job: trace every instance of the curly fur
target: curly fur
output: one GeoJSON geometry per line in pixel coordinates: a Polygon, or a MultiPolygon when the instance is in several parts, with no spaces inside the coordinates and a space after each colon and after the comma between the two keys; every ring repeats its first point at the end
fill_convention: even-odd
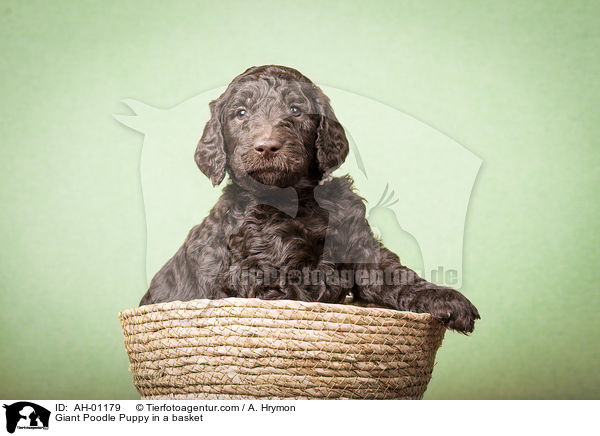
{"type": "Polygon", "coordinates": [[[295,299],[307,301],[342,302],[349,292],[355,299],[396,309],[430,313],[449,328],[465,333],[473,331],[475,320],[480,318],[476,308],[459,292],[427,282],[401,263],[397,255],[389,251],[374,236],[366,220],[364,201],[353,190],[350,177],[332,178],[327,176],[343,162],[348,152],[348,140],[324,93],[307,78],[294,69],[278,66],[262,66],[249,69],[234,79],[223,94],[210,104],[211,116],[195,151],[195,160],[200,170],[217,186],[228,173],[230,180],[219,200],[202,223],[191,230],[182,246],[154,277],[140,305],[177,300],[187,300],[199,298],[252,297],[267,299],[295,299]],[[386,280],[362,280],[372,271],[381,272],[386,280]]]}

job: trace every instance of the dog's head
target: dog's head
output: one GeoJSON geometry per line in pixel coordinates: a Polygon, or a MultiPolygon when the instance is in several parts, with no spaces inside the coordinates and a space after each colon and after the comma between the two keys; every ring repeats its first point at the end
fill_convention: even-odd
{"type": "Polygon", "coordinates": [[[335,117],[327,96],[307,78],[294,69],[280,66],[261,66],[251,68],[235,78],[220,97],[210,103],[211,117],[205,127],[195,153],[195,160],[201,171],[216,185],[222,181],[227,171],[234,182],[240,183],[249,177],[263,185],[282,187],[293,186],[303,180],[317,181],[340,166],[348,153],[348,142],[342,127],[335,117]]]}

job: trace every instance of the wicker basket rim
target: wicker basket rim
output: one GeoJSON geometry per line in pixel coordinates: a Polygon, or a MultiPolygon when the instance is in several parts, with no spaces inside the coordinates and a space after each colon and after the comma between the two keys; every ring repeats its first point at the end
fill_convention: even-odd
{"type": "Polygon", "coordinates": [[[253,308],[283,310],[287,309],[326,313],[331,312],[364,316],[386,317],[406,320],[408,319],[421,322],[435,321],[429,313],[418,313],[407,311],[400,311],[383,307],[361,306],[352,304],[312,302],[293,300],[264,300],[256,298],[249,298],[230,297],[221,299],[197,299],[185,301],[180,300],[163,303],[159,303],[126,309],[119,313],[119,319],[124,320],[131,317],[154,312],[163,312],[177,310],[197,310],[201,309],[235,307],[241,308],[245,307],[253,308]]]}

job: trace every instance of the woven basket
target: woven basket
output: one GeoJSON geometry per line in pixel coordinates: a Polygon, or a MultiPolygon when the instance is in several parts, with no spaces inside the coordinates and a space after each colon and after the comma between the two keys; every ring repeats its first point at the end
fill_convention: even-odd
{"type": "Polygon", "coordinates": [[[220,300],[197,300],[149,305],[123,311],[120,316],[134,384],[143,399],[386,399],[421,399],[431,377],[435,355],[442,342],[445,329],[429,315],[378,308],[284,300],[270,301],[240,298],[229,298],[220,300]]]}

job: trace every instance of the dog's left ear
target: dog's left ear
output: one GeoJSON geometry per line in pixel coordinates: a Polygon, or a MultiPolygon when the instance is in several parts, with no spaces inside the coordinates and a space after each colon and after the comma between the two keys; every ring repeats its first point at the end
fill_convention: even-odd
{"type": "Polygon", "coordinates": [[[340,166],[344,161],[349,151],[349,144],[342,126],[338,121],[331,107],[329,99],[321,90],[317,88],[317,96],[315,99],[320,118],[315,145],[319,167],[323,175],[328,175],[340,166]]]}
{"type": "Polygon", "coordinates": [[[195,153],[195,160],[199,168],[211,181],[214,187],[220,184],[224,178],[225,174],[226,157],[224,139],[222,131],[222,126],[221,115],[224,98],[222,95],[219,99],[212,101],[209,105],[211,114],[211,118],[205,126],[202,137],[198,143],[195,153]]]}

